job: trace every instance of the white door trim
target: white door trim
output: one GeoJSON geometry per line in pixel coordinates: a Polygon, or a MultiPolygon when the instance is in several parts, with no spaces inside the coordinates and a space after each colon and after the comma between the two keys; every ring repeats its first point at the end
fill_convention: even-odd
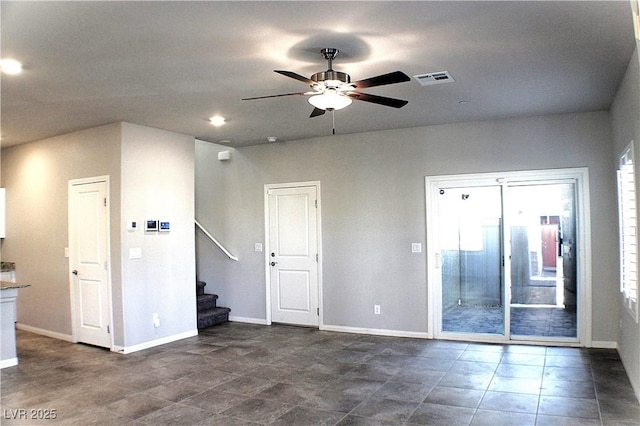
{"type": "MultiPolygon", "coordinates": [[[[440,326],[437,313],[440,289],[439,264],[439,254],[437,248],[437,202],[436,193],[442,186],[467,186],[485,184],[501,185],[508,183],[521,183],[558,179],[574,179],[576,191],[576,210],[578,246],[577,264],[578,306],[578,333],[577,340],[581,346],[592,347],[592,270],[590,204],[589,171],[587,167],[573,168],[468,174],[429,176],[425,176],[427,281],[428,311],[428,322],[427,335],[432,338],[436,335],[436,331],[440,326]]],[[[541,343],[537,338],[530,343],[541,343]]]]}
{"type": "MultiPolygon", "coordinates": [[[[110,223],[110,208],[106,208],[106,219],[108,228],[106,237],[107,249],[106,257],[107,267],[108,301],[109,307],[110,341],[110,349],[114,349],[113,312],[112,285],[111,264],[110,223]]],[[[68,276],[71,307],[72,337],[72,342],[78,343],[77,330],[77,317],[74,284],[74,277],[72,274],[72,269],[73,254],[71,248],[71,214],[69,214],[68,233],[69,259],[68,276]]],[[[71,192],[74,186],[103,182],[106,183],[107,200],[110,200],[110,175],[68,180],[68,208],[70,213],[72,206],[71,192]]]]}
{"type": "Polygon", "coordinates": [[[319,328],[322,329],[323,325],[323,310],[322,261],[323,257],[322,254],[321,197],[321,185],[320,181],[307,181],[305,182],[300,182],[273,184],[264,184],[264,191],[265,245],[264,254],[265,276],[266,285],[265,290],[266,316],[266,325],[272,325],[271,296],[271,272],[269,263],[270,261],[269,254],[271,250],[269,243],[270,239],[270,234],[269,225],[270,221],[269,202],[269,191],[273,189],[309,187],[315,187],[317,196],[317,226],[318,278],[318,290],[319,328]]]}

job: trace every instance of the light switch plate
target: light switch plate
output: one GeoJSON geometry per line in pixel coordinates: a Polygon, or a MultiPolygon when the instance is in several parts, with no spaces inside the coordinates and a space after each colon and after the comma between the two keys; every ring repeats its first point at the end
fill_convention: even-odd
{"type": "Polygon", "coordinates": [[[263,251],[263,247],[262,243],[256,243],[255,242],[254,247],[255,252],[261,252],[263,251]]]}
{"type": "Polygon", "coordinates": [[[411,248],[412,252],[414,253],[418,253],[422,252],[422,244],[420,243],[412,243],[411,248]]]}
{"type": "Polygon", "coordinates": [[[130,248],[129,251],[129,259],[141,259],[142,257],[142,255],[141,248],[130,248]]]}

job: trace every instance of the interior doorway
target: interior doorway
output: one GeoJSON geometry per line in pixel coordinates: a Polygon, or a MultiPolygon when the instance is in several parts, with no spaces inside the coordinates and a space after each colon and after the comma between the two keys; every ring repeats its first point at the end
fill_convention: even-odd
{"type": "Polygon", "coordinates": [[[434,336],[444,338],[494,341],[523,340],[549,342],[584,343],[590,336],[588,279],[583,262],[588,258],[588,243],[584,216],[587,207],[584,196],[587,175],[584,169],[434,177],[427,178],[427,207],[430,310],[434,336]]]}
{"type": "Polygon", "coordinates": [[[266,263],[267,291],[267,319],[269,323],[274,322],[305,326],[319,327],[321,312],[321,274],[320,261],[321,257],[320,206],[319,200],[320,182],[306,182],[302,183],[265,185],[266,263]]]}
{"type": "Polygon", "coordinates": [[[77,342],[81,342],[103,347],[112,348],[112,342],[110,326],[112,319],[111,298],[109,238],[109,177],[82,179],[69,181],[69,278],[71,291],[72,321],[73,339],[77,342]]]}

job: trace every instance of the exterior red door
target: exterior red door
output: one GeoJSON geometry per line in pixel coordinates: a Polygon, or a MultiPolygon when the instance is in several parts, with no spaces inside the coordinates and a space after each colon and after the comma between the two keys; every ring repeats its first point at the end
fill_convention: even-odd
{"type": "Polygon", "coordinates": [[[554,224],[549,225],[541,225],[542,239],[542,247],[543,269],[555,270],[557,266],[558,248],[558,225],[554,224]]]}

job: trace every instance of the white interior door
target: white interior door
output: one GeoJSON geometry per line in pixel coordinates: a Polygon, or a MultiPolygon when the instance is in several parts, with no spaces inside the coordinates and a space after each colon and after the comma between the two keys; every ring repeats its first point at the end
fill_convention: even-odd
{"type": "Polygon", "coordinates": [[[111,347],[112,341],[110,333],[111,313],[111,305],[109,271],[109,262],[108,181],[103,180],[95,182],[70,181],[69,211],[70,278],[71,282],[74,336],[77,341],[104,347],[111,347]]]}
{"type": "Polygon", "coordinates": [[[318,224],[317,199],[317,186],[301,186],[300,187],[272,188],[267,190],[268,208],[268,253],[267,257],[269,272],[271,320],[275,322],[309,326],[319,326],[318,224]]]}

